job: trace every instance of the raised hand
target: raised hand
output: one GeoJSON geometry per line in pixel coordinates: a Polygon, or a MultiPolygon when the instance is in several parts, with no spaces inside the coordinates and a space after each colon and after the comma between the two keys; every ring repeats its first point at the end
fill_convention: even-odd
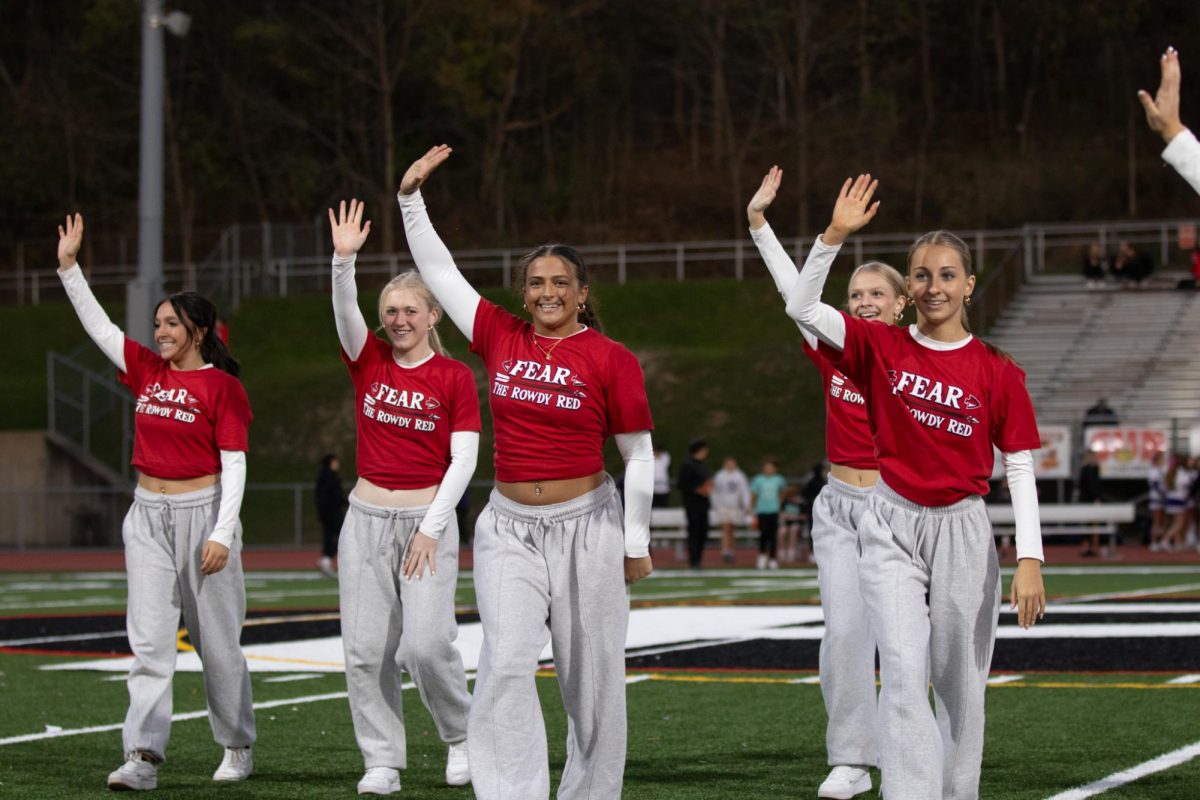
{"type": "Polygon", "coordinates": [[[78,212],[73,217],[69,215],[65,218],[66,226],[58,225],[59,241],[57,251],[60,271],[64,271],[76,264],[82,240],[84,225],[82,217],[78,212]]]}
{"type": "Polygon", "coordinates": [[[371,224],[369,220],[363,225],[362,220],[365,203],[352,199],[348,210],[344,200],[340,201],[336,218],[332,207],[329,212],[334,250],[338,256],[345,258],[356,254],[368,237],[371,224]]]}
{"type": "Polygon", "coordinates": [[[1138,90],[1138,97],[1143,107],[1150,128],[1161,135],[1168,144],[1176,135],[1185,129],[1180,119],[1179,107],[1180,103],[1181,69],[1179,64],[1178,53],[1173,47],[1169,47],[1160,58],[1161,77],[1159,89],[1153,98],[1144,90],[1138,90]]]}
{"type": "Polygon", "coordinates": [[[755,230],[761,228],[766,222],[764,212],[774,200],[781,184],[782,170],[775,164],[764,177],[760,186],[748,204],[747,211],[750,227],[755,230]]]}
{"type": "Polygon", "coordinates": [[[878,180],[872,180],[870,174],[860,174],[856,179],[847,178],[842,187],[835,205],[831,222],[821,238],[827,245],[839,245],[851,235],[867,225],[875,217],[881,201],[870,202],[878,186],[878,180]]]}
{"type": "Polygon", "coordinates": [[[434,147],[411,165],[402,178],[399,189],[400,194],[409,195],[419,189],[436,168],[449,158],[453,150],[448,145],[442,144],[434,147]]]}

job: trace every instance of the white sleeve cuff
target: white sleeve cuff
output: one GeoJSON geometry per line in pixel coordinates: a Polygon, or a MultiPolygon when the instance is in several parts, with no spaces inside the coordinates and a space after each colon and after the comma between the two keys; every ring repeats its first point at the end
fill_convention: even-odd
{"type": "Polygon", "coordinates": [[[614,438],[625,464],[624,488],[625,556],[631,558],[641,558],[649,555],[650,533],[649,526],[654,487],[654,457],[650,430],[618,434],[614,438]]]}
{"type": "Polygon", "coordinates": [[[239,515],[244,493],[246,477],[246,460],[244,452],[220,450],[222,470],[220,476],[221,497],[219,503],[217,521],[209,539],[231,549],[240,527],[239,515]]]}
{"type": "Polygon", "coordinates": [[[66,270],[59,270],[58,274],[68,297],[74,308],[86,332],[114,365],[122,372],[127,371],[124,355],[124,335],[120,328],[111,322],[92,292],[78,263],[66,270]]]}
{"type": "Polygon", "coordinates": [[[1026,450],[1003,454],[1008,486],[1014,513],[1016,548],[1018,560],[1028,558],[1044,561],[1044,557],[1032,451],[1026,450]]]}
{"type": "Polygon", "coordinates": [[[343,258],[335,253],[332,262],[332,296],[335,324],[341,346],[348,356],[354,361],[360,355],[369,335],[369,329],[358,306],[355,273],[356,254],[343,258]]]}
{"type": "Polygon", "coordinates": [[[831,266],[841,247],[827,245],[818,237],[810,250],[803,268],[796,279],[793,287],[787,294],[787,314],[804,329],[831,346],[842,349],[845,342],[845,321],[836,309],[820,302],[820,298],[831,266]]]}
{"type": "Polygon", "coordinates": [[[433,539],[440,539],[451,516],[466,490],[475,471],[480,434],[476,431],[456,431],[451,434],[450,448],[451,452],[451,462],[445,473],[434,498],[427,511],[419,527],[419,532],[433,539]]]}
{"type": "Polygon", "coordinates": [[[397,199],[402,212],[409,248],[419,273],[453,322],[469,341],[473,341],[473,325],[481,297],[460,272],[449,250],[442,241],[431,224],[420,190],[408,195],[397,193],[397,199]]]}
{"type": "Polygon", "coordinates": [[[1176,170],[1196,191],[1200,193],[1200,143],[1190,129],[1186,129],[1174,137],[1166,146],[1162,153],[1162,158],[1176,170]]]}

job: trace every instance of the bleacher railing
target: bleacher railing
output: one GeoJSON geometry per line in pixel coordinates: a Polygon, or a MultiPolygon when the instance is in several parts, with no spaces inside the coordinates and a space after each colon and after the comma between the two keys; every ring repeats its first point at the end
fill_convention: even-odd
{"type": "MultiPolygon", "coordinates": [[[[195,288],[235,310],[243,298],[255,296],[285,297],[294,293],[327,291],[331,250],[326,221],[308,225],[240,225],[195,233],[195,240],[208,242],[208,256],[190,263],[165,262],[164,277],[167,287],[195,288]]],[[[982,276],[1014,249],[1024,280],[1045,272],[1078,272],[1082,255],[1091,243],[1099,243],[1111,254],[1120,240],[1128,240],[1152,254],[1158,265],[1185,265],[1188,247],[1181,246],[1180,231],[1195,230],[1200,221],[1186,218],[1138,222],[1050,223],[1029,224],[1020,228],[955,231],[973,248],[977,271],[982,276]]],[[[579,248],[599,282],[620,284],[638,280],[685,280],[716,277],[740,279],[767,276],[754,244],[748,239],[591,245],[579,248]]],[[[52,258],[31,264],[25,248],[18,244],[11,254],[0,254],[0,303],[36,305],[45,299],[62,297],[52,258]]],[[[90,236],[81,258],[93,287],[100,293],[124,286],[137,274],[136,259],[129,237],[90,236]]],[[[457,263],[478,285],[511,286],[514,267],[529,247],[498,249],[457,249],[450,241],[457,263]]],[[[887,233],[852,236],[843,251],[857,262],[875,257],[901,266],[916,233],[887,233]]],[[[390,254],[361,253],[357,270],[364,275],[389,275],[413,265],[408,252],[406,248],[390,254]]],[[[781,242],[801,261],[814,237],[784,238],[781,242]]],[[[166,252],[178,252],[169,236],[166,252]]]]}

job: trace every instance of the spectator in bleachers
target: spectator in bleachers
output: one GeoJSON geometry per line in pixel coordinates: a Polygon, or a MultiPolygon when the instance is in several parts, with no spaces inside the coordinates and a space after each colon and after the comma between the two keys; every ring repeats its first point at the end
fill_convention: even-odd
{"type": "Polygon", "coordinates": [[[729,565],[735,561],[735,527],[745,524],[750,507],[750,495],[749,482],[744,472],[740,470],[734,457],[728,456],[724,459],[722,467],[713,477],[713,489],[710,499],[718,521],[722,529],[722,560],[729,565]]]}
{"type": "Polygon", "coordinates": [[[1149,254],[1134,247],[1131,242],[1126,240],[1119,243],[1117,254],[1112,267],[1112,275],[1125,286],[1141,286],[1154,270],[1154,263],[1149,254]]]}
{"type": "Polygon", "coordinates": [[[1118,425],[1120,421],[1118,415],[1112,408],[1108,406],[1106,398],[1101,397],[1094,406],[1090,407],[1085,413],[1083,421],[1083,426],[1091,426],[1102,425],[1111,426],[1118,425]]]}
{"type": "Polygon", "coordinates": [[[1108,257],[1099,243],[1092,243],[1083,259],[1082,271],[1089,288],[1096,288],[1103,285],[1109,274],[1111,267],[1108,257]]]}

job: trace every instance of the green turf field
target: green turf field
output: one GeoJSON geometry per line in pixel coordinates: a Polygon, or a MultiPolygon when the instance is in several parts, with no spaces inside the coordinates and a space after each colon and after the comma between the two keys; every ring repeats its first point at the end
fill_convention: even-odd
{"type": "MultiPolygon", "coordinates": [[[[629,745],[624,798],[701,798],[812,797],[825,772],[823,704],[813,671],[732,669],[629,669],[629,745]]],[[[1180,672],[1068,673],[1046,668],[1019,674],[996,674],[988,699],[988,733],[981,797],[1044,800],[1189,746],[1200,750],[1200,681],[1180,684],[1180,672]]],[[[159,795],[172,798],[249,797],[262,798],[351,797],[361,770],[340,673],[252,673],[259,734],[254,777],[246,784],[215,787],[208,777],[221,758],[202,713],[175,722],[167,763],[159,771],[159,795]]],[[[2,649],[0,659],[0,797],[45,798],[105,796],[104,777],[121,762],[120,730],[128,696],[120,672],[44,671],[41,666],[70,662],[73,658],[2,649]],[[65,736],[95,725],[101,730],[65,736]]],[[[812,603],[817,595],[813,570],[772,573],[662,571],[633,589],[634,606],[812,603]]],[[[124,578],[118,573],[0,574],[0,624],[27,615],[98,614],[123,608],[124,578]]],[[[1156,568],[1048,568],[1047,588],[1065,606],[1075,596],[1109,602],[1121,594],[1143,599],[1170,598],[1176,606],[1200,599],[1200,567],[1156,568]]],[[[409,766],[403,775],[404,798],[471,798],[469,789],[451,789],[442,783],[445,750],[415,692],[409,692],[407,709],[409,766]]],[[[301,573],[254,573],[246,577],[252,609],[336,609],[336,583],[301,573]]],[[[1076,798],[1192,800],[1200,795],[1200,761],[1194,757],[1106,791],[1062,796],[1076,798]]],[[[552,674],[538,680],[546,716],[554,780],[564,760],[565,722],[552,674]]],[[[179,672],[175,680],[175,714],[204,711],[201,675],[179,672]]],[[[462,576],[458,603],[468,615],[474,601],[468,572],[462,576]]]]}

